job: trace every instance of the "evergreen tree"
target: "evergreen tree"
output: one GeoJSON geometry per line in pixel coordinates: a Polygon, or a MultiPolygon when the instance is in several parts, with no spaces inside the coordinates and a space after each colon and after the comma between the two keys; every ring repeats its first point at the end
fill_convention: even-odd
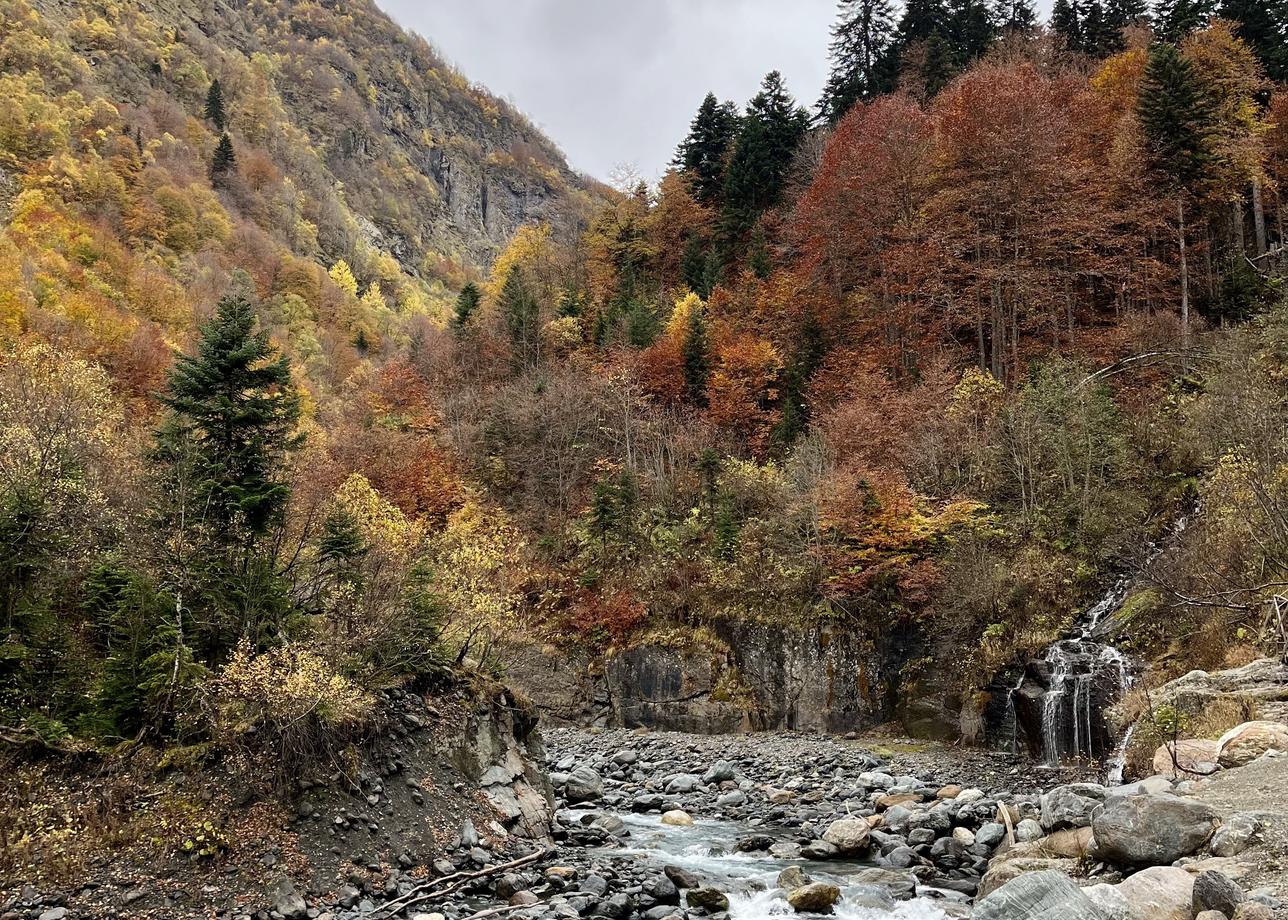
{"type": "Polygon", "coordinates": [[[952,48],[954,58],[960,69],[985,54],[994,41],[996,29],[991,10],[986,0],[951,0],[947,37],[952,48]]]}
{"type": "Polygon", "coordinates": [[[1085,0],[1079,6],[1081,45],[1080,50],[1089,55],[1100,57],[1106,56],[1114,50],[1117,34],[1109,25],[1105,10],[1100,0],[1085,0]]]}
{"type": "Polygon", "coordinates": [[[454,316],[452,322],[455,329],[464,330],[472,316],[476,313],[481,301],[481,293],[478,287],[472,282],[467,282],[462,288],[457,297],[454,316]]]}
{"type": "Polygon", "coordinates": [[[1235,32],[1256,54],[1269,78],[1275,81],[1288,80],[1288,0],[1222,0],[1218,15],[1235,23],[1235,32]]]}
{"type": "Polygon", "coordinates": [[[1122,33],[1125,28],[1139,22],[1147,21],[1149,12],[1146,0],[1108,0],[1104,8],[1104,22],[1107,35],[1108,49],[1111,53],[1121,51],[1124,46],[1122,33]]]}
{"type": "Polygon", "coordinates": [[[263,535],[279,516],[290,494],[283,472],[287,456],[300,442],[293,432],[299,417],[299,399],[292,386],[289,361],[272,346],[266,332],[259,330],[252,306],[244,297],[226,297],[220,302],[216,314],[202,329],[196,355],[179,355],[160,400],[173,415],[157,438],[160,458],[177,458],[181,445],[189,445],[198,506],[221,533],[251,538],[263,535]]]}
{"type": "Polygon", "coordinates": [[[1034,28],[1037,22],[1037,16],[1032,0],[1000,0],[995,9],[994,19],[999,30],[1006,32],[1020,31],[1026,32],[1034,28]]]}
{"type": "Polygon", "coordinates": [[[778,204],[786,177],[797,147],[808,129],[809,117],[784,88],[780,74],[775,71],[767,75],[760,91],[748,104],[726,174],[723,225],[730,237],[741,237],[764,211],[778,204]]]}
{"type": "Polygon", "coordinates": [[[204,110],[204,117],[211,122],[221,134],[226,130],[226,117],[221,85],[217,78],[211,84],[208,90],[204,110]]]}
{"type": "Polygon", "coordinates": [[[539,318],[539,305],[527,282],[522,269],[515,267],[507,275],[500,294],[500,307],[510,338],[515,359],[522,364],[533,364],[539,356],[538,326],[539,318]]]}
{"type": "Polygon", "coordinates": [[[830,47],[831,71],[819,105],[820,115],[830,124],[835,124],[858,100],[870,98],[883,90],[882,63],[889,51],[894,37],[894,15],[891,0],[840,0],[837,23],[833,27],[830,47]]]}
{"type": "Polygon", "coordinates": [[[700,405],[705,404],[706,387],[710,368],[710,358],[705,319],[702,309],[693,309],[688,318],[688,327],[684,340],[682,350],[683,370],[687,396],[694,403],[700,405]]]}
{"type": "Polygon", "coordinates": [[[1080,51],[1083,46],[1081,26],[1078,10],[1073,0],[1055,0],[1052,11],[1051,20],[1051,27],[1056,36],[1063,41],[1065,47],[1072,51],[1080,51]]]}
{"type": "Polygon", "coordinates": [[[723,190],[726,166],[737,132],[739,119],[736,107],[732,102],[720,103],[713,93],[708,93],[691,123],[689,133],[678,149],[674,164],[688,174],[696,200],[709,206],[719,201],[723,190]]]}
{"type": "Polygon", "coordinates": [[[924,56],[921,72],[921,79],[927,99],[934,98],[958,73],[955,53],[949,41],[941,33],[935,32],[924,43],[924,56]]]}
{"type": "Polygon", "coordinates": [[[908,0],[897,29],[899,43],[905,49],[913,43],[927,41],[936,33],[943,36],[948,32],[949,14],[945,0],[908,0]]]}
{"type": "Polygon", "coordinates": [[[1189,311],[1188,266],[1186,256],[1186,202],[1203,182],[1212,159],[1214,117],[1212,101],[1199,75],[1173,44],[1156,42],[1151,48],[1138,98],[1138,115],[1148,148],[1152,166],[1166,188],[1175,196],[1180,257],[1182,341],[1188,341],[1189,311]]]}
{"type": "Polygon", "coordinates": [[[213,155],[210,167],[210,176],[212,183],[218,184],[224,175],[235,170],[236,166],[236,155],[228,134],[222,134],[213,155]]]}
{"type": "Polygon", "coordinates": [[[1217,0],[1157,0],[1154,17],[1156,36],[1162,40],[1168,42],[1178,42],[1192,32],[1204,27],[1214,14],[1217,0]]]}

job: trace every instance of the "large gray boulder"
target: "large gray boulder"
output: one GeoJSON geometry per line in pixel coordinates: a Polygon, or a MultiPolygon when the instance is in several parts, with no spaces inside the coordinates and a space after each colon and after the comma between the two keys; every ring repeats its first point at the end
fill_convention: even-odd
{"type": "Polygon", "coordinates": [[[1108,920],[1107,916],[1063,873],[1055,870],[1045,870],[1020,875],[978,901],[971,916],[973,920],[1108,920]]]}
{"type": "Polygon", "coordinates": [[[1210,839],[1219,822],[1217,812],[1202,803],[1170,795],[1141,795],[1111,797],[1092,820],[1095,854],[1102,859],[1135,866],[1169,865],[1178,859],[1194,852],[1210,839]]]}
{"type": "Polygon", "coordinates": [[[1041,802],[1041,826],[1048,831],[1068,827],[1085,827],[1091,824],[1093,812],[1104,802],[1107,792],[1105,786],[1095,783],[1075,783],[1055,787],[1043,796],[1041,802]]]}
{"type": "Polygon", "coordinates": [[[581,766],[572,771],[568,776],[564,786],[564,796],[571,803],[576,803],[597,800],[603,795],[603,784],[599,775],[592,768],[581,766]]]}

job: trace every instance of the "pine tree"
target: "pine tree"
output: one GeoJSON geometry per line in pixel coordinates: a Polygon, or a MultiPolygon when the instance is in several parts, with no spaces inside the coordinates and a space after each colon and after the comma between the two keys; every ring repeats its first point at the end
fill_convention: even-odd
{"type": "Polygon", "coordinates": [[[1212,144],[1214,117],[1211,99],[1199,75],[1173,44],[1157,42],[1151,49],[1138,97],[1138,115],[1153,167],[1165,188],[1176,198],[1181,284],[1181,316],[1183,344],[1188,342],[1189,316],[1189,290],[1186,248],[1186,200],[1201,186],[1213,157],[1212,144]]]}
{"type": "Polygon", "coordinates": [[[1121,51],[1124,46],[1122,33],[1125,28],[1148,19],[1148,6],[1146,0],[1108,0],[1104,9],[1105,28],[1108,38],[1109,51],[1114,52],[1121,51]]]}
{"type": "Polygon", "coordinates": [[[1052,11],[1051,20],[1051,27],[1056,36],[1063,41],[1065,47],[1072,51],[1080,51],[1083,46],[1081,26],[1078,10],[1073,0],[1055,0],[1052,11]]]}
{"type": "Polygon", "coordinates": [[[462,288],[458,295],[455,306],[455,311],[452,323],[456,330],[464,330],[471,318],[476,312],[481,300],[481,293],[478,287],[472,282],[467,282],[462,288]]]}
{"type": "Polygon", "coordinates": [[[705,318],[701,309],[693,309],[688,318],[688,326],[682,348],[683,369],[687,396],[694,403],[700,405],[705,404],[707,383],[710,366],[710,356],[707,338],[705,318]]]}
{"type": "Polygon", "coordinates": [[[1081,38],[1081,50],[1088,55],[1103,57],[1111,53],[1114,49],[1117,33],[1110,29],[1105,10],[1100,0],[1085,0],[1079,6],[1079,11],[1081,38]]]}
{"type": "Polygon", "coordinates": [[[997,24],[998,29],[1004,32],[1027,32],[1034,28],[1037,22],[1037,16],[1032,0],[1000,0],[995,9],[994,19],[997,24]]]}
{"type": "Polygon", "coordinates": [[[1192,32],[1204,27],[1214,14],[1217,0],[1157,0],[1154,13],[1155,31],[1158,38],[1167,42],[1178,42],[1192,32]]]}
{"type": "Polygon", "coordinates": [[[210,176],[212,183],[219,184],[224,176],[236,169],[236,155],[228,134],[222,134],[213,155],[210,167],[210,176]]]}
{"type": "Polygon", "coordinates": [[[530,290],[522,269],[515,267],[507,275],[500,294],[500,307],[510,338],[515,359],[522,364],[534,364],[539,356],[538,324],[539,320],[539,306],[536,298],[530,290]]]}
{"type": "Polygon", "coordinates": [[[300,410],[299,399],[292,386],[289,361],[272,346],[267,333],[259,329],[252,305],[243,297],[227,297],[219,303],[215,316],[202,328],[196,355],[179,355],[160,400],[173,414],[158,438],[159,458],[177,458],[182,446],[190,446],[195,489],[200,498],[193,506],[202,508],[216,528],[226,534],[263,535],[283,509],[290,491],[284,475],[285,458],[300,443],[294,432],[300,410]]]}
{"type": "Polygon", "coordinates": [[[996,29],[991,10],[986,0],[951,0],[947,36],[959,69],[964,67],[984,54],[992,44],[995,38],[996,29]]]}
{"type": "Polygon", "coordinates": [[[212,122],[216,129],[222,134],[226,127],[226,117],[221,85],[217,79],[211,83],[208,91],[203,114],[206,119],[212,122]]]}
{"type": "Polygon", "coordinates": [[[933,34],[945,35],[948,31],[949,15],[945,0],[908,0],[897,29],[899,44],[905,49],[913,43],[928,41],[933,34]]]}
{"type": "Polygon", "coordinates": [[[858,100],[870,98],[884,90],[881,69],[882,63],[889,51],[894,37],[894,15],[891,0],[840,0],[837,23],[833,27],[830,47],[831,71],[819,105],[820,114],[828,124],[835,124],[858,100]]]}
{"type": "Polygon", "coordinates": [[[1270,79],[1276,81],[1288,80],[1288,0],[1222,0],[1219,15],[1235,23],[1235,34],[1245,42],[1257,56],[1270,79]]]}
{"type": "Polygon", "coordinates": [[[713,93],[708,93],[691,123],[689,134],[679,147],[674,162],[690,179],[695,197],[701,204],[710,205],[718,202],[723,190],[726,166],[737,132],[739,119],[736,107],[732,102],[720,103],[713,93]]]}
{"type": "Polygon", "coordinates": [[[926,40],[924,58],[921,70],[921,79],[927,99],[933,98],[958,74],[956,56],[950,42],[937,31],[926,40]]]}
{"type": "Polygon", "coordinates": [[[779,202],[786,177],[797,147],[808,129],[809,117],[784,88],[780,74],[775,71],[767,75],[760,91],[748,104],[726,175],[724,208],[722,218],[724,230],[732,238],[741,237],[762,213],[779,202]]]}

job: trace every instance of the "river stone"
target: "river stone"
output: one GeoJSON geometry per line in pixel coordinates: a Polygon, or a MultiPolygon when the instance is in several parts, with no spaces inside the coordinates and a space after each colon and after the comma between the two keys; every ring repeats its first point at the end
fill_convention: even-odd
{"type": "Polygon", "coordinates": [[[1030,818],[1026,818],[1018,823],[1015,828],[1015,837],[1017,841],[1022,842],[1034,841],[1040,839],[1045,835],[1041,824],[1037,821],[1030,818]]]}
{"type": "Polygon", "coordinates": [[[1085,827],[1091,824],[1093,811],[1104,802],[1107,790],[1103,785],[1092,783],[1077,783],[1055,787],[1041,797],[1041,826],[1048,831],[1064,827],[1085,827]]]}
{"type": "Polygon", "coordinates": [[[971,920],[1107,920],[1106,916],[1063,872],[1046,870],[1021,874],[976,902],[971,920]]]}
{"type": "Polygon", "coordinates": [[[1260,829],[1260,821],[1254,814],[1244,813],[1237,813],[1228,817],[1212,837],[1211,852],[1217,857],[1233,857],[1247,849],[1260,829]]]}
{"type": "Polygon", "coordinates": [[[733,790],[719,796],[716,801],[716,804],[721,807],[727,807],[743,805],[747,802],[747,795],[740,790],[733,790]]]}
{"type": "Polygon", "coordinates": [[[654,898],[658,903],[679,906],[679,890],[675,883],[664,875],[653,876],[642,886],[644,893],[654,898]]]}
{"type": "Polygon", "coordinates": [[[787,860],[792,860],[801,858],[801,846],[792,841],[778,841],[770,846],[769,851],[770,855],[778,859],[787,860]]]}
{"type": "Polygon", "coordinates": [[[914,793],[887,793],[880,796],[875,800],[874,805],[877,810],[881,811],[897,805],[904,805],[912,803],[917,803],[921,801],[921,795],[914,793]]]}
{"type": "Polygon", "coordinates": [[[1003,824],[995,822],[987,822],[978,829],[975,834],[976,842],[992,848],[1000,844],[1005,837],[1006,832],[1003,824]]]}
{"type": "Polygon", "coordinates": [[[840,855],[850,855],[862,852],[868,848],[870,829],[865,820],[848,818],[835,821],[830,825],[822,836],[823,841],[833,844],[840,855]]]}
{"type": "Polygon", "coordinates": [[[976,841],[976,835],[966,827],[958,827],[953,829],[952,834],[952,839],[966,848],[974,845],[976,841]]]}
{"type": "Polygon", "coordinates": [[[711,765],[701,777],[702,783],[710,785],[735,779],[736,772],[733,764],[725,760],[720,760],[711,765]]]}
{"type": "Polygon", "coordinates": [[[1153,756],[1152,767],[1155,773],[1167,776],[1182,777],[1188,775],[1208,775],[1217,771],[1220,767],[1218,761],[1218,743],[1212,740],[1202,739],[1187,739],[1174,742],[1168,742],[1158,747],[1153,756]]]}
{"type": "Polygon", "coordinates": [[[693,818],[684,811],[679,809],[674,809],[664,813],[661,818],[661,823],[665,825],[676,826],[693,826],[694,822],[693,818]]]}
{"type": "Polygon", "coordinates": [[[639,756],[636,751],[629,749],[623,749],[614,754],[612,758],[612,762],[620,766],[627,766],[635,764],[639,760],[639,756]]]}
{"type": "Polygon", "coordinates": [[[830,914],[834,905],[840,898],[841,892],[837,886],[825,883],[811,883],[788,891],[787,897],[788,903],[799,913],[811,913],[830,914]]]}
{"type": "Polygon", "coordinates": [[[1242,766],[1263,755],[1269,750],[1288,751],[1288,723],[1259,720],[1243,723],[1227,731],[1218,741],[1217,761],[1221,767],[1230,768],[1242,766]]]}
{"type": "Polygon", "coordinates": [[[1195,876],[1181,868],[1170,866],[1154,866],[1137,872],[1116,886],[1117,891],[1124,896],[1135,916],[1152,920],[1191,920],[1191,909],[1195,876]]]}
{"type": "Polygon", "coordinates": [[[776,886],[787,892],[812,883],[812,878],[797,866],[789,866],[780,872],[776,880],[776,886]]]}
{"type": "Polygon", "coordinates": [[[991,862],[978,887],[978,895],[982,897],[1005,886],[1015,879],[1027,874],[1034,874],[1046,871],[1053,871],[1063,873],[1073,873],[1077,867],[1077,863],[1074,859],[1019,856],[1012,856],[1005,854],[1000,858],[996,858],[991,862]]]}
{"type": "Polygon", "coordinates": [[[1202,803],[1169,795],[1135,795],[1124,797],[1111,797],[1092,822],[1096,856],[1114,861],[1139,866],[1166,865],[1195,851],[1210,838],[1219,821],[1216,812],[1202,803]]]}
{"type": "Polygon", "coordinates": [[[846,879],[850,884],[882,889],[898,900],[907,900],[914,897],[917,883],[917,876],[910,872],[875,867],[860,869],[846,875],[846,879]]]}
{"type": "Polygon", "coordinates": [[[665,865],[662,872],[680,889],[695,889],[700,887],[701,883],[697,876],[691,872],[681,867],[673,865],[665,865]]]}
{"type": "Polygon", "coordinates": [[[581,766],[572,771],[568,776],[564,786],[564,796],[571,803],[576,803],[597,800],[603,795],[603,785],[600,777],[592,768],[581,766]]]}
{"type": "Polygon", "coordinates": [[[1141,920],[1133,914],[1131,906],[1124,895],[1118,891],[1116,886],[1102,883],[1082,888],[1083,893],[1098,907],[1108,920],[1141,920]]]}
{"type": "Polygon", "coordinates": [[[1216,871],[1208,870],[1199,873],[1194,879],[1192,909],[1195,914],[1209,910],[1217,910],[1228,916],[1233,916],[1236,907],[1246,899],[1245,894],[1238,884],[1224,874],[1216,871]]]}
{"type": "Polygon", "coordinates": [[[668,794],[680,794],[693,792],[700,785],[701,781],[699,777],[693,774],[678,774],[669,778],[666,784],[664,791],[668,794]]]}
{"type": "Polygon", "coordinates": [[[813,860],[824,860],[833,858],[838,855],[837,847],[829,842],[820,839],[811,841],[802,848],[802,854],[805,858],[813,860]]]}
{"type": "Polygon", "coordinates": [[[713,887],[689,889],[686,893],[686,903],[689,908],[700,908],[712,913],[727,911],[729,907],[729,901],[725,894],[713,887]]]}

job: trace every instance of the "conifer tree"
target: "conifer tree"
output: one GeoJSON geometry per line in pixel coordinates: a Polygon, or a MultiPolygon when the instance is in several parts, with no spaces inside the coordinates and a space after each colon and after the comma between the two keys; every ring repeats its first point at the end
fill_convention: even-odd
{"type": "Polygon", "coordinates": [[[933,34],[945,35],[948,31],[949,15],[945,0],[908,0],[898,26],[898,38],[900,45],[904,48],[914,43],[928,41],[933,34]]]}
{"type": "Polygon", "coordinates": [[[674,162],[689,177],[695,198],[702,204],[711,205],[718,202],[723,190],[726,166],[738,127],[738,115],[736,107],[732,102],[720,103],[714,93],[708,93],[691,123],[689,134],[679,147],[674,162]]]}
{"type": "Polygon", "coordinates": [[[1100,0],[1085,0],[1080,5],[1081,50],[1088,55],[1103,57],[1111,53],[1114,49],[1117,32],[1111,29],[1105,9],[1100,0]]]}
{"type": "Polygon", "coordinates": [[[1188,341],[1189,313],[1189,285],[1186,246],[1186,202],[1198,189],[1212,160],[1213,108],[1207,89],[1189,61],[1171,43],[1156,43],[1151,49],[1138,99],[1138,114],[1152,166],[1164,186],[1176,199],[1181,285],[1181,318],[1183,343],[1188,341]]]}
{"type": "Polygon", "coordinates": [[[1051,20],[1051,27],[1056,36],[1063,41],[1065,47],[1072,51],[1080,51],[1083,46],[1081,26],[1078,9],[1073,0],[1055,0],[1052,11],[1051,20]]]}
{"type": "Polygon", "coordinates": [[[219,184],[224,176],[236,169],[236,156],[230,137],[225,133],[220,138],[213,155],[210,167],[210,176],[212,183],[219,184]]]}
{"type": "Polygon", "coordinates": [[[507,275],[499,297],[501,309],[516,360],[522,364],[534,364],[539,356],[539,342],[538,335],[539,307],[536,297],[531,291],[521,268],[515,267],[507,275]]]}
{"type": "Polygon", "coordinates": [[[458,330],[464,330],[471,318],[476,312],[481,300],[481,293],[477,285],[472,282],[467,282],[462,288],[457,297],[452,325],[458,330]]]}
{"type": "Polygon", "coordinates": [[[882,64],[891,47],[895,24],[891,0],[840,0],[837,21],[832,30],[832,40],[830,45],[831,71],[819,105],[820,114],[827,123],[834,124],[859,100],[870,98],[884,90],[882,64]]]}
{"type": "Polygon", "coordinates": [[[211,122],[221,134],[226,130],[226,116],[221,85],[218,78],[211,83],[208,91],[204,109],[204,117],[211,122]]]}
{"type": "Polygon", "coordinates": [[[1218,15],[1235,23],[1235,34],[1247,44],[1257,56],[1270,79],[1276,81],[1288,80],[1288,0],[1222,0],[1218,15]]]}
{"type": "Polygon", "coordinates": [[[682,347],[683,371],[687,396],[694,403],[700,405],[705,404],[707,383],[710,367],[710,358],[704,311],[699,308],[691,311],[688,318],[688,325],[682,347]]]}
{"type": "Polygon", "coordinates": [[[1037,20],[1037,16],[1032,0],[1000,0],[996,7],[995,18],[998,29],[1004,32],[1027,32],[1035,27],[1037,20]]]}
{"type": "Polygon", "coordinates": [[[780,200],[785,179],[797,147],[808,129],[809,117],[783,86],[781,75],[776,70],[767,75],[758,94],[748,104],[726,174],[724,207],[722,220],[725,231],[732,237],[741,237],[764,211],[776,205],[780,200]]]}
{"type": "Polygon", "coordinates": [[[947,38],[952,46],[954,57],[959,67],[963,67],[980,57],[988,50],[994,40],[996,30],[992,12],[986,0],[950,0],[947,38]]]}
{"type": "Polygon", "coordinates": [[[1217,0],[1157,0],[1154,15],[1155,30],[1157,37],[1166,42],[1178,42],[1192,32],[1204,27],[1214,14],[1217,0]]]}

